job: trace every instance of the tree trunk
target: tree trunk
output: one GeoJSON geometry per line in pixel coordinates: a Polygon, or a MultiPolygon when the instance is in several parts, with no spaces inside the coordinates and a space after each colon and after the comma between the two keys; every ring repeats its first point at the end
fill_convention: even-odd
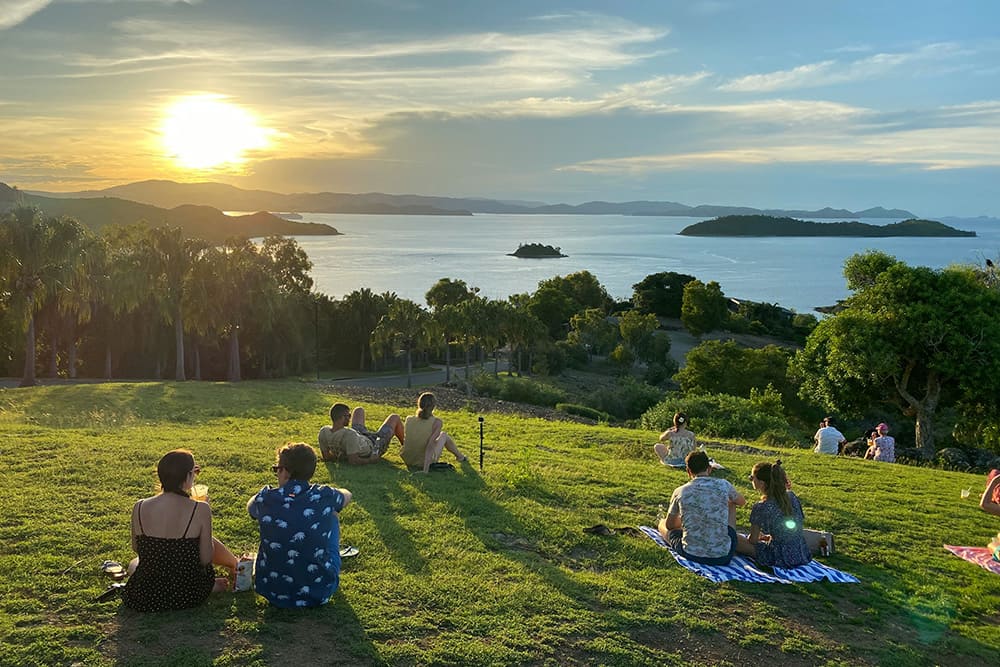
{"type": "Polygon", "coordinates": [[[240,357],[238,333],[238,329],[234,329],[230,334],[228,356],[228,381],[233,382],[237,382],[241,381],[240,357]]]}
{"type": "Polygon", "coordinates": [[[451,358],[450,343],[449,338],[446,334],[445,339],[445,344],[446,352],[445,350],[446,368],[446,383],[451,383],[451,358]]]}
{"type": "Polygon", "coordinates": [[[471,350],[470,346],[466,345],[465,348],[465,380],[468,382],[470,375],[470,360],[471,350]]]}
{"type": "Polygon", "coordinates": [[[499,362],[499,350],[494,350],[494,377],[498,376],[499,362]]]}
{"type": "Polygon", "coordinates": [[[201,366],[200,353],[200,347],[199,343],[197,339],[195,339],[194,344],[194,373],[196,382],[202,380],[201,366]]]}
{"type": "Polygon", "coordinates": [[[28,310],[29,314],[28,327],[25,342],[25,359],[23,376],[20,385],[22,387],[34,386],[36,384],[35,367],[35,326],[34,303],[34,294],[28,295],[28,310]]]}
{"type": "Polygon", "coordinates": [[[112,380],[112,371],[113,367],[112,360],[112,353],[111,344],[109,341],[106,345],[105,356],[105,369],[104,376],[106,380],[112,380]]]}
{"type": "Polygon", "coordinates": [[[154,368],[154,379],[158,380],[162,380],[162,364],[163,366],[162,358],[157,353],[154,368]]]}
{"type": "Polygon", "coordinates": [[[412,352],[409,348],[406,350],[407,370],[407,388],[412,388],[412,352]]]}
{"type": "Polygon", "coordinates": [[[78,342],[74,334],[71,340],[68,352],[68,377],[71,379],[77,379],[77,366],[78,342]]]}
{"type": "Polygon", "coordinates": [[[918,410],[916,414],[915,433],[915,446],[920,449],[924,458],[928,460],[932,460],[936,452],[933,429],[932,426],[933,414],[923,410],[918,410]]]}
{"type": "Polygon", "coordinates": [[[48,376],[51,378],[58,378],[58,348],[59,340],[57,336],[53,334],[50,341],[50,350],[48,376]]]}
{"type": "Polygon", "coordinates": [[[366,347],[364,343],[362,343],[361,348],[359,366],[359,370],[364,371],[365,362],[366,354],[366,347]]]}
{"type": "Polygon", "coordinates": [[[176,354],[175,367],[175,379],[178,381],[186,381],[185,370],[184,328],[182,314],[179,306],[174,321],[176,354]]]}
{"type": "Polygon", "coordinates": [[[517,377],[521,377],[522,371],[522,351],[521,347],[517,347],[517,377]]]}

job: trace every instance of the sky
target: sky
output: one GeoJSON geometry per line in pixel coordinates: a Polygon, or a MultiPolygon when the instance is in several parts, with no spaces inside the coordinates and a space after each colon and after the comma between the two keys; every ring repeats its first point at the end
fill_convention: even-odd
{"type": "Polygon", "coordinates": [[[77,191],[157,178],[188,182],[215,181],[282,192],[386,192],[550,202],[653,200],[782,208],[902,207],[923,216],[1000,215],[1000,1],[894,1],[676,0],[599,2],[370,0],[366,2],[241,0],[0,0],[0,181],[28,190],[77,191]]]}

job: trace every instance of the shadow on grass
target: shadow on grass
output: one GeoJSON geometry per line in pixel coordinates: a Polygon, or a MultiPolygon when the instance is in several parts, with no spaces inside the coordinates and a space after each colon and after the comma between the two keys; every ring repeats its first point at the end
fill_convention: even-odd
{"type": "Polygon", "coordinates": [[[377,661],[376,652],[348,599],[338,592],[326,606],[308,609],[294,610],[273,608],[251,593],[212,595],[206,605],[188,610],[152,613],[140,613],[121,607],[116,615],[117,628],[110,632],[102,652],[113,655],[118,664],[134,667],[211,665],[308,664],[343,665],[371,664],[377,661]],[[322,660],[318,660],[317,646],[322,646],[322,660]]]}
{"type": "MultiPolygon", "coordinates": [[[[390,469],[386,462],[344,470],[343,464],[328,462],[325,465],[331,481],[312,480],[318,483],[331,483],[338,475],[350,478],[349,490],[364,488],[366,493],[356,493],[352,504],[367,512],[390,556],[402,569],[413,575],[427,568],[427,561],[417,548],[406,529],[401,526],[395,516],[402,514],[409,514],[418,512],[409,494],[400,486],[401,475],[398,470],[390,469]]],[[[350,544],[350,518],[345,528],[342,517],[341,532],[341,544],[350,544]]]]}
{"type": "Polygon", "coordinates": [[[175,423],[198,423],[225,418],[293,419],[305,414],[323,414],[326,399],[315,392],[302,391],[300,382],[284,381],[252,381],[236,384],[220,382],[178,382],[164,381],[124,384],[106,383],[50,386],[11,391],[11,405],[22,410],[28,420],[39,425],[57,428],[98,428],[119,427],[150,420],[168,420],[175,423]],[[48,412],[38,406],[50,407],[55,404],[59,405],[59,411],[48,412]]]}

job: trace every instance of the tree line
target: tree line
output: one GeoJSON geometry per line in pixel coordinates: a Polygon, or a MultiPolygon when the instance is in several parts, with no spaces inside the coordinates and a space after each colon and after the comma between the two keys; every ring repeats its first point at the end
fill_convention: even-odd
{"type": "Polygon", "coordinates": [[[450,383],[457,352],[467,380],[472,359],[498,358],[504,349],[515,374],[557,374],[567,366],[585,367],[596,356],[625,375],[640,375],[648,391],[679,386],[687,393],[744,394],[772,389],[803,424],[822,410],[858,415],[886,409],[913,420],[917,447],[932,455],[942,411],[952,439],[998,445],[1000,432],[995,416],[1000,376],[1000,293],[994,267],[952,267],[941,271],[909,266],[883,253],[862,253],[847,260],[844,273],[851,296],[823,321],[770,304],[728,300],[717,283],[674,272],[652,273],[634,285],[630,300],[616,302],[587,270],[540,281],[536,290],[499,300],[484,298],[477,287],[445,276],[427,290],[424,304],[362,287],[337,300],[313,290],[310,259],[292,238],[269,237],[257,243],[237,237],[217,245],[185,237],[179,228],[138,225],[103,228],[98,236],[70,218],[49,216],[24,206],[0,215],[0,375],[21,374],[23,386],[34,384],[38,376],[67,377],[209,379],[239,380],[316,373],[318,368],[372,370],[403,367],[409,377],[416,361],[442,361],[450,383]],[[768,334],[799,345],[800,351],[754,351],[708,342],[688,355],[688,365],[679,375],[662,325],[676,319],[696,337],[710,331],[768,334]]]}

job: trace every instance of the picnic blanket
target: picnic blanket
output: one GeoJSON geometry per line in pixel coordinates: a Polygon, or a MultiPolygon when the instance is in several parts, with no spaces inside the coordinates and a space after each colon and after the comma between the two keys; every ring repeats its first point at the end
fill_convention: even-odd
{"type": "Polygon", "coordinates": [[[990,550],[984,547],[957,546],[947,545],[943,545],[944,549],[961,558],[977,565],[996,574],[1000,574],[1000,562],[993,559],[990,550]]]}
{"type": "Polygon", "coordinates": [[[691,561],[677,554],[662,537],[656,529],[640,525],[639,529],[659,545],[669,551],[679,565],[716,583],[735,580],[756,583],[808,583],[825,580],[835,583],[859,583],[858,579],[852,575],[838,570],[813,560],[805,565],[793,568],[773,568],[773,573],[764,572],[751,559],[736,554],[727,566],[711,566],[691,561]]]}

